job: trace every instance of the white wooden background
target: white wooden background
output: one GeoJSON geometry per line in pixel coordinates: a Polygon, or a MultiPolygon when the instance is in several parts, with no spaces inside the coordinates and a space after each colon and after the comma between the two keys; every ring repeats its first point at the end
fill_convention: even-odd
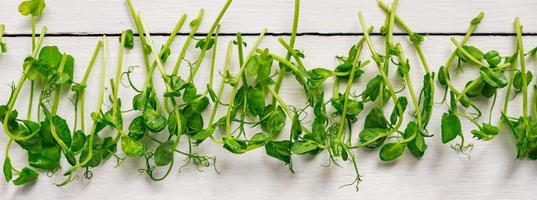
{"type": "MultiPolygon", "coordinates": [[[[94,176],[91,180],[79,180],[60,189],[52,184],[62,180],[60,173],[50,178],[42,173],[37,183],[22,188],[0,181],[0,199],[360,199],[534,199],[537,188],[537,173],[535,161],[515,161],[515,144],[510,131],[505,130],[492,142],[469,141],[475,145],[470,159],[453,151],[448,145],[442,145],[440,141],[440,115],[446,109],[445,105],[435,105],[435,113],[429,126],[430,132],[437,136],[427,140],[429,147],[423,159],[416,159],[408,152],[395,162],[383,162],[378,159],[378,151],[357,150],[360,169],[364,177],[358,193],[351,187],[338,189],[338,187],[354,179],[353,168],[345,162],[342,168],[320,166],[327,163],[327,155],[323,154],[315,158],[294,157],[296,174],[291,174],[282,163],[264,155],[264,150],[260,149],[240,156],[232,155],[218,146],[208,142],[198,149],[200,153],[217,156],[218,175],[210,168],[200,172],[191,166],[178,173],[177,167],[167,179],[161,182],[152,182],[137,170],[143,166],[142,162],[129,159],[119,168],[114,168],[115,162],[109,161],[102,167],[93,170],[94,176]]],[[[447,35],[464,33],[471,19],[480,11],[484,11],[486,16],[476,32],[481,33],[468,42],[485,50],[496,49],[502,54],[510,54],[514,48],[512,21],[517,16],[521,17],[526,33],[537,33],[537,1],[531,0],[407,0],[401,2],[397,13],[417,32],[438,33],[427,38],[423,45],[429,63],[435,70],[444,63],[454,48],[447,35]]],[[[122,0],[49,0],[44,15],[39,21],[39,25],[47,25],[50,33],[57,36],[45,38],[44,45],[58,45],[60,49],[76,56],[77,76],[79,80],[99,37],[93,35],[117,33],[133,26],[127,8],[122,0]]],[[[302,1],[299,32],[318,33],[360,33],[356,13],[363,10],[367,23],[380,27],[385,17],[374,1],[328,0],[308,0],[302,1]]],[[[291,24],[293,0],[256,1],[235,0],[222,21],[222,32],[229,33],[239,32],[256,33],[264,26],[272,33],[289,33],[291,24]]],[[[17,14],[18,0],[0,1],[0,23],[6,24],[9,36],[4,38],[9,48],[9,53],[0,56],[1,78],[0,101],[6,101],[9,94],[8,85],[20,75],[23,58],[29,54],[30,44],[30,19],[17,14]]],[[[168,33],[181,13],[186,12],[192,18],[199,8],[205,8],[207,13],[200,31],[205,33],[224,1],[220,0],[187,1],[183,0],[133,0],[135,6],[142,11],[151,33],[168,33]]],[[[324,36],[308,35],[298,37],[296,47],[304,50],[307,56],[305,62],[307,66],[334,67],[337,63],[335,55],[345,55],[349,47],[356,42],[359,36],[348,35],[324,36]]],[[[304,99],[301,88],[289,77],[283,87],[282,96],[289,104],[304,105],[304,99]]],[[[405,36],[396,36],[395,40],[402,43],[413,65],[412,70],[416,88],[421,87],[422,71],[415,54],[405,36]]],[[[109,42],[109,75],[115,72],[115,59],[117,55],[117,37],[110,37],[109,42]]],[[[96,97],[100,67],[99,62],[90,78],[88,98],[96,97]]],[[[140,49],[127,50],[126,66],[142,64],[140,49]]],[[[463,74],[455,75],[456,85],[460,88],[477,73],[470,66],[463,74]]],[[[285,53],[274,36],[268,36],[261,45],[281,54],[285,53]]],[[[360,80],[355,83],[353,90],[360,92],[375,71],[371,66],[360,80]]],[[[21,166],[27,158],[14,144],[11,157],[16,166],[21,166]]],[[[223,66],[225,44],[233,37],[223,36],[219,42],[218,67],[223,66]]],[[[72,120],[72,107],[64,96],[60,113],[72,120]]],[[[170,64],[174,61],[185,37],[181,36],[173,43],[170,64]]],[[[526,49],[537,45],[537,36],[531,34],[524,37],[526,49]]],[[[27,93],[23,92],[17,107],[23,114],[26,110],[27,93]]],[[[510,113],[520,113],[520,97],[511,103],[510,113]]],[[[208,70],[200,70],[197,82],[204,84],[208,77],[208,70]]],[[[119,91],[122,98],[131,99],[133,91],[126,88],[119,91]]],[[[383,46],[383,38],[374,36],[375,43],[380,50],[383,46]]],[[[363,113],[354,128],[356,133],[360,130],[364,118],[363,113]]],[[[470,139],[470,123],[463,122],[465,132],[470,139]]],[[[0,135],[0,147],[4,148],[7,141],[6,136],[0,135]]],[[[138,81],[145,77],[141,67],[136,74],[138,81]]],[[[198,51],[191,51],[186,58],[195,59],[198,51]]],[[[536,62],[531,59],[527,67],[534,71],[536,62]]],[[[87,110],[92,111],[96,102],[89,100],[87,110]]],[[[164,41],[166,37],[152,37],[157,44],[164,41]]],[[[490,102],[481,100],[480,105],[487,107],[490,102]]],[[[500,116],[498,110],[493,112],[495,120],[500,116]]],[[[249,36],[245,39],[251,43],[255,37],[249,36]]],[[[237,64],[235,60],[231,63],[236,71],[237,64]]],[[[437,88],[437,100],[442,90],[437,88]]],[[[327,92],[332,81],[326,83],[327,92]]]]}

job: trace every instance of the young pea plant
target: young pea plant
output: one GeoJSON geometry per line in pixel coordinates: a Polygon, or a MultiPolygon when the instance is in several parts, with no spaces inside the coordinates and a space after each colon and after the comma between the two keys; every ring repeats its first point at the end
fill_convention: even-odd
{"type": "MultiPolygon", "coordinates": [[[[537,159],[537,142],[535,134],[537,127],[537,109],[536,105],[537,97],[537,93],[534,92],[531,102],[532,107],[531,114],[528,105],[528,85],[531,81],[523,74],[527,74],[526,61],[522,38],[523,29],[519,19],[517,17],[514,22],[514,27],[517,35],[516,40],[517,53],[513,57],[519,56],[518,62],[520,66],[521,82],[520,87],[522,91],[522,96],[523,100],[522,107],[523,115],[517,118],[508,116],[506,107],[508,106],[504,104],[504,113],[502,113],[502,122],[510,128],[516,140],[517,158],[520,159],[537,159]]],[[[513,83],[514,78],[512,76],[510,85],[513,83]]],[[[517,63],[515,58],[514,64],[517,63]]]]}
{"type": "Polygon", "coordinates": [[[0,52],[2,53],[6,53],[7,51],[7,46],[5,42],[3,41],[3,37],[5,30],[5,26],[4,24],[0,24],[0,52]]]}
{"type": "MultiPolygon", "coordinates": [[[[18,113],[14,108],[15,103],[26,80],[32,80],[40,76],[47,81],[54,79],[54,81],[62,82],[59,77],[66,77],[68,76],[58,71],[59,60],[55,56],[47,54],[55,47],[50,47],[40,53],[41,45],[47,29],[43,26],[39,39],[35,42],[35,17],[41,15],[44,8],[44,1],[25,1],[20,4],[19,9],[20,13],[24,15],[32,14],[33,33],[32,48],[31,55],[26,58],[23,65],[24,71],[19,80],[16,86],[12,86],[11,94],[6,105],[0,105],[0,119],[2,122],[4,132],[10,139],[6,148],[3,171],[7,182],[12,181],[16,185],[22,185],[36,180],[39,174],[30,167],[37,168],[46,169],[53,171],[57,170],[59,165],[59,152],[55,142],[50,133],[43,130],[44,134],[40,134],[42,125],[49,125],[49,121],[37,122],[31,120],[31,106],[33,102],[31,101],[28,109],[29,113],[26,120],[17,119],[18,113]],[[9,150],[14,140],[18,145],[28,152],[28,161],[29,167],[25,167],[21,170],[16,169],[11,162],[9,155],[9,150]],[[42,135],[48,136],[48,141],[44,142],[42,135]],[[13,180],[13,172],[19,176],[13,180]],[[50,145],[48,146],[41,145],[45,143],[50,145]]],[[[30,98],[33,99],[33,89],[30,98]]]]}
{"type": "MultiPolygon", "coordinates": [[[[508,81],[504,74],[505,71],[510,69],[511,63],[506,60],[502,64],[502,58],[497,51],[492,50],[485,53],[473,46],[462,46],[453,38],[450,39],[457,48],[456,54],[460,61],[479,65],[480,74],[477,78],[467,83],[466,87],[460,92],[450,91],[450,97],[451,105],[448,113],[444,113],[442,117],[442,143],[448,143],[458,136],[461,137],[461,144],[457,144],[452,147],[456,150],[463,153],[467,152],[472,146],[464,146],[464,136],[460,127],[460,123],[459,116],[465,118],[478,127],[470,132],[477,139],[486,141],[494,138],[499,132],[499,128],[492,124],[492,112],[489,113],[489,118],[488,123],[479,124],[476,120],[480,115],[479,113],[474,119],[464,112],[459,112],[457,108],[457,102],[463,103],[463,98],[473,98],[478,96],[482,96],[486,98],[493,98],[493,102],[490,109],[492,111],[496,101],[497,94],[497,90],[508,86],[508,81]],[[486,63],[482,61],[484,59],[486,63]]],[[[474,107],[480,113],[479,108],[474,107]]]]}
{"type": "Polygon", "coordinates": [[[93,175],[89,168],[94,168],[100,165],[102,161],[107,159],[113,155],[119,158],[115,153],[116,151],[116,145],[111,144],[112,140],[112,137],[106,137],[100,142],[101,139],[97,133],[104,129],[106,124],[102,116],[102,107],[104,99],[104,93],[106,81],[107,63],[106,56],[107,40],[105,35],[102,40],[98,41],[97,45],[91,58],[81,83],[76,83],[70,88],[75,94],[75,116],[78,114],[76,110],[80,103],[80,129],[77,130],[76,119],[75,120],[74,130],[70,150],[73,155],[79,155],[79,161],[63,174],[67,178],[57,186],[64,186],[71,182],[77,177],[76,172],[81,168],[86,168],[84,175],[85,178],[90,179],[93,175]],[[88,78],[92,70],[99,52],[102,52],[102,66],[100,79],[99,94],[97,101],[97,107],[95,112],[91,113],[92,125],[90,132],[86,135],[85,126],[85,111],[85,91],[88,78]]]}
{"type": "MultiPolygon", "coordinates": [[[[409,134],[399,131],[402,124],[403,115],[408,103],[405,96],[397,97],[395,90],[388,78],[388,71],[391,59],[395,56],[399,56],[400,61],[398,71],[402,71],[406,72],[409,68],[408,63],[404,56],[393,42],[393,29],[395,18],[395,11],[397,7],[398,1],[394,1],[391,7],[384,27],[386,40],[385,51],[385,55],[381,55],[376,52],[373,46],[368,33],[361,13],[359,13],[359,19],[367,44],[378,69],[379,74],[368,82],[366,89],[362,94],[362,98],[374,101],[378,98],[378,106],[372,109],[367,115],[364,124],[364,129],[360,132],[359,136],[361,144],[351,147],[354,148],[364,147],[371,148],[376,148],[382,146],[379,156],[382,161],[391,161],[401,156],[409,142],[414,141],[417,130],[416,126],[412,132],[412,123],[407,127],[409,134]],[[389,122],[384,115],[384,106],[390,98],[393,100],[394,107],[389,122]],[[384,144],[391,136],[395,132],[401,133],[402,137],[395,137],[398,141],[384,144]]],[[[411,149],[412,144],[407,146],[411,149]]]]}
{"type": "MultiPolygon", "coordinates": [[[[240,69],[234,77],[229,71],[229,60],[231,48],[232,47],[228,46],[228,54],[226,60],[226,67],[223,78],[232,88],[231,94],[226,111],[226,115],[217,122],[224,128],[223,147],[232,153],[241,154],[257,148],[263,146],[269,137],[262,133],[256,134],[248,139],[245,132],[241,132],[238,134],[233,134],[237,131],[232,131],[232,121],[236,121],[235,118],[238,113],[248,114],[261,117],[265,111],[265,88],[268,81],[272,64],[272,58],[266,54],[262,55],[255,55],[256,50],[264,36],[266,29],[263,29],[251,47],[251,49],[242,62],[239,55],[240,69]],[[249,86],[245,78],[251,78],[256,77],[256,87],[249,86]],[[241,139],[242,135],[245,139],[241,139]]],[[[239,34],[235,42],[240,47],[239,54],[242,55],[242,39],[239,34]]],[[[241,128],[244,128],[244,119],[239,119],[240,124],[238,130],[241,131],[241,128]]],[[[219,99],[215,103],[219,104],[219,99]]]]}
{"type": "MultiPolygon", "coordinates": [[[[435,76],[434,72],[431,72],[427,60],[421,47],[421,45],[424,40],[424,36],[417,33],[413,32],[407,24],[403,21],[401,17],[395,14],[395,24],[397,25],[407,33],[410,41],[414,47],[418,55],[424,71],[426,72],[423,78],[423,85],[421,90],[419,94],[418,104],[415,105],[415,110],[414,115],[417,119],[419,115],[418,124],[418,129],[420,134],[416,138],[418,146],[422,147],[417,149],[411,148],[411,152],[417,157],[421,157],[426,149],[426,144],[417,141],[422,141],[423,137],[432,136],[428,133],[427,126],[433,113],[433,108],[435,92],[434,88],[434,80],[435,76]]],[[[389,15],[389,10],[387,5],[381,1],[376,1],[381,9],[389,15]]]]}
{"type": "MultiPolygon", "coordinates": [[[[31,44],[32,50],[32,52],[37,50],[36,49],[36,21],[39,16],[41,16],[44,10],[45,6],[45,1],[43,0],[26,0],[22,2],[21,2],[18,7],[19,13],[25,16],[31,15],[31,19],[32,41],[31,39],[32,45],[31,44]]],[[[31,119],[33,100],[34,95],[35,81],[31,79],[31,85],[29,103],[27,118],[31,119]]],[[[6,44],[2,45],[0,44],[2,47],[2,52],[6,44]]],[[[39,112],[39,105],[38,107],[38,114],[39,112]]],[[[0,38],[0,43],[1,43],[2,40],[0,38]]]]}

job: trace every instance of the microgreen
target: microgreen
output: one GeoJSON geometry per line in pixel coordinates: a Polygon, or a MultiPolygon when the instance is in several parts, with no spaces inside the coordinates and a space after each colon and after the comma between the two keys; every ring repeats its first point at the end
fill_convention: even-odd
{"type": "MultiPolygon", "coordinates": [[[[220,43],[219,38],[220,22],[233,0],[227,0],[205,36],[196,36],[204,15],[203,8],[189,24],[190,32],[183,44],[171,74],[165,68],[175,38],[187,20],[186,13],[180,16],[165,43],[157,48],[143,19],[130,0],[126,0],[135,28],[124,30],[119,38],[119,52],[115,76],[109,82],[110,94],[105,94],[107,83],[107,36],[98,42],[80,82],[75,81],[75,58],[53,45],[41,47],[47,28],[43,27],[40,36],[36,38],[36,18],[42,15],[45,5],[44,0],[25,0],[19,6],[20,14],[32,16],[32,51],[24,60],[20,79],[12,88],[7,104],[0,106],[0,119],[8,139],[2,170],[6,181],[18,186],[34,182],[40,174],[36,170],[44,170],[52,174],[61,170],[64,158],[70,166],[63,174],[66,179],[57,186],[63,186],[77,179],[80,168],[85,178],[90,179],[93,175],[91,169],[101,166],[105,160],[114,157],[118,167],[124,159],[145,159],[144,167],[138,171],[154,181],[163,180],[170,174],[176,161],[176,154],[184,156],[183,167],[194,164],[196,168],[215,166],[216,158],[196,153],[196,147],[211,141],[233,154],[242,154],[258,149],[264,149],[266,155],[287,166],[294,174],[293,157],[306,155],[310,156],[327,155],[328,162],[339,166],[340,159],[352,165],[356,175],[352,182],[343,186],[355,185],[357,190],[361,179],[356,152],[358,148],[378,149],[379,159],[384,162],[394,162],[408,150],[417,158],[423,157],[428,147],[425,138],[433,136],[427,129],[433,113],[435,72],[431,72],[421,45],[425,42],[426,36],[412,31],[397,13],[398,0],[394,0],[390,6],[381,1],[376,2],[387,15],[380,32],[385,39],[384,52],[376,51],[371,38],[374,26],[367,27],[361,12],[357,16],[364,35],[342,56],[335,56],[339,63],[332,69],[308,66],[305,52],[295,48],[301,1],[295,0],[290,39],[278,38],[278,42],[286,51],[285,56],[276,55],[272,50],[259,47],[267,31],[263,29],[252,44],[247,44],[240,31],[228,43],[220,84],[216,88],[214,80],[220,43]],[[103,54],[96,111],[90,114],[92,122],[91,130],[86,130],[85,117],[86,88],[99,53],[103,54]],[[302,89],[305,96],[304,106],[290,105],[279,94],[284,78],[291,74],[302,89]],[[140,86],[131,76],[137,66],[124,67],[125,51],[136,47],[141,49],[146,69],[146,79],[140,86]],[[407,35],[419,59],[419,64],[412,63],[401,46],[393,37],[395,25],[400,27],[407,35]],[[66,87],[70,88],[74,110],[73,126],[69,127],[59,108],[61,98],[66,87]],[[19,95],[27,80],[31,81],[27,119],[21,119],[15,107],[19,95]],[[131,101],[132,109],[124,111],[125,99],[120,99],[121,81],[126,76],[129,85],[122,83],[136,92],[131,101]],[[19,169],[9,155],[13,143],[26,152],[28,162],[19,169]],[[210,56],[208,83],[200,86],[195,80],[208,52],[210,56]],[[372,61],[378,70],[364,83],[364,91],[355,91],[354,84],[363,84],[360,80],[372,61]],[[32,116],[34,91],[41,88],[35,121],[32,116]],[[353,127],[366,107],[370,108],[364,117],[362,130],[356,131],[353,127]],[[418,91],[415,86],[417,68],[423,69],[422,88],[418,91]],[[325,100],[325,85],[333,77],[332,96],[325,100]],[[166,89],[159,91],[154,76],[157,70],[166,89]],[[184,60],[188,66],[188,78],[178,75],[184,60]],[[233,50],[237,53],[238,72],[232,73],[233,50]],[[186,54],[190,49],[199,55],[194,61],[185,60],[186,54]],[[117,133],[111,137],[99,133],[107,127],[117,133]],[[371,55],[370,60],[361,58],[364,44],[371,55]],[[127,123],[123,115],[128,112],[134,113],[133,120],[127,123]],[[225,113],[217,117],[220,106],[224,106],[225,113]],[[104,109],[106,95],[111,105],[104,109]],[[209,119],[205,121],[204,114],[210,109],[209,119]],[[141,45],[134,44],[136,35],[141,45]],[[229,99],[224,99],[224,92],[229,93],[229,99]],[[407,109],[411,118],[405,120],[407,109]],[[290,130],[284,129],[290,121],[290,130]],[[396,91],[398,84],[403,88],[396,91]],[[123,153],[117,153],[119,146],[123,153]]],[[[474,145],[465,143],[464,122],[470,122],[475,127],[470,132],[477,140],[488,141],[500,134],[503,124],[510,128],[516,140],[517,159],[537,159],[537,141],[533,135],[537,126],[537,92],[528,103],[528,89],[534,74],[526,68],[526,56],[535,56],[537,47],[525,52],[522,43],[522,27],[518,18],[514,22],[517,46],[514,54],[506,56],[495,50],[485,50],[467,42],[485,15],[480,13],[471,22],[465,37],[461,41],[451,38],[455,49],[444,66],[439,67],[438,82],[446,89],[442,102],[449,102],[447,111],[440,118],[440,135],[442,143],[451,143],[460,136],[460,142],[451,146],[457,151],[467,153],[474,145]],[[473,67],[480,72],[459,91],[452,82],[454,72],[459,72],[473,67]],[[517,93],[522,93],[522,117],[509,117],[507,106],[517,93]],[[505,88],[506,92],[501,116],[497,125],[492,122],[493,111],[499,91],[505,88]],[[476,98],[492,99],[487,121],[481,121],[482,109],[474,103],[476,98]]],[[[7,49],[2,39],[5,26],[0,25],[0,50],[5,53],[7,49]]]]}
{"type": "Polygon", "coordinates": [[[7,51],[7,46],[5,42],[3,41],[3,37],[5,30],[5,26],[4,24],[0,24],[0,52],[2,53],[6,53],[7,51]]]}

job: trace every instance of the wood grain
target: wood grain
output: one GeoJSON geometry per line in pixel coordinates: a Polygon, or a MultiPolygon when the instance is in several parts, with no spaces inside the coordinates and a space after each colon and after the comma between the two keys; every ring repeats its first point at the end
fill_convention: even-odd
{"type": "MultiPolygon", "coordinates": [[[[322,154],[316,158],[306,157],[294,157],[294,163],[297,174],[291,174],[282,163],[265,155],[262,149],[238,156],[230,154],[221,147],[209,142],[195,150],[200,153],[217,156],[217,174],[210,167],[199,172],[193,167],[188,167],[177,173],[178,164],[170,176],[164,182],[152,182],[137,171],[144,163],[128,158],[120,168],[114,168],[115,162],[111,159],[102,167],[93,170],[94,175],[92,180],[79,180],[63,188],[58,188],[52,184],[62,181],[61,172],[48,179],[43,172],[37,183],[26,187],[16,187],[0,180],[0,199],[142,199],[253,199],[355,199],[359,198],[378,199],[534,199],[537,172],[533,161],[515,161],[515,145],[510,131],[505,130],[493,141],[485,143],[469,139],[475,145],[470,158],[453,151],[449,145],[442,145],[440,141],[440,117],[447,107],[437,103],[429,128],[435,137],[427,139],[429,148],[424,157],[418,160],[407,153],[397,161],[386,163],[378,160],[378,150],[357,150],[359,166],[364,178],[358,193],[351,187],[337,189],[342,185],[351,181],[354,176],[352,167],[344,162],[341,168],[335,166],[321,167],[327,163],[327,154],[322,154]]],[[[331,68],[337,64],[335,55],[345,55],[349,47],[357,41],[358,37],[348,36],[328,37],[305,36],[297,38],[296,47],[305,51],[306,56],[305,65],[311,68],[319,66],[331,68]]],[[[9,94],[8,85],[20,75],[23,59],[29,54],[30,38],[5,38],[9,48],[9,54],[0,55],[0,64],[3,76],[0,80],[0,100],[5,101],[9,94]]],[[[53,44],[76,57],[76,76],[79,80],[99,37],[55,37],[45,39],[45,44],[53,44]]],[[[431,36],[426,39],[423,47],[431,66],[435,70],[444,63],[450,52],[454,49],[447,36],[431,36]]],[[[481,36],[471,38],[469,43],[485,50],[496,49],[502,54],[510,54],[514,47],[514,37],[489,37],[481,36]]],[[[291,105],[302,106],[305,100],[300,88],[291,77],[285,80],[281,96],[291,105]]],[[[401,42],[411,61],[411,72],[416,88],[421,87],[422,70],[414,52],[404,36],[396,36],[395,40],[401,42]]],[[[474,67],[465,67],[464,72],[453,76],[456,87],[460,88],[477,74],[474,67]]],[[[87,94],[90,99],[96,96],[101,64],[97,64],[94,72],[90,77],[87,94]]],[[[127,51],[125,66],[143,64],[139,48],[127,51]]],[[[353,91],[362,91],[367,81],[377,72],[372,64],[366,70],[366,74],[353,86],[353,91]]],[[[110,65],[115,66],[118,44],[118,37],[109,37],[110,65]]],[[[266,37],[261,46],[269,48],[280,55],[284,53],[274,37],[266,37]]],[[[11,158],[18,168],[26,161],[26,156],[16,147],[12,147],[11,158]]],[[[64,94],[60,112],[67,119],[72,120],[72,107],[64,94]]],[[[217,56],[219,70],[223,66],[224,46],[233,37],[222,37],[217,56]]],[[[172,55],[169,59],[168,69],[172,66],[184,37],[179,37],[172,47],[172,55]]],[[[208,76],[208,60],[205,61],[196,80],[200,84],[206,83],[208,76]]],[[[25,112],[28,94],[23,92],[16,107],[25,112]]],[[[520,113],[520,96],[510,104],[510,113],[520,113]]],[[[128,88],[122,88],[119,95],[125,99],[131,99],[134,92],[128,88]]],[[[525,37],[525,44],[528,49],[536,45],[537,37],[525,37]]],[[[361,128],[365,114],[361,114],[353,130],[357,133],[361,128]]],[[[135,73],[135,80],[143,80],[144,74],[141,67],[135,73]]],[[[382,37],[374,37],[375,45],[382,50],[383,42],[382,37]]],[[[89,112],[95,108],[96,101],[89,100],[86,108],[89,112]]],[[[463,128],[468,139],[471,124],[465,122],[463,128]]],[[[196,58],[198,50],[191,50],[186,59],[196,58]]],[[[0,138],[0,147],[5,147],[7,139],[3,134],[0,138]]],[[[534,71],[535,60],[531,58],[528,67],[534,71]]],[[[137,113],[126,113],[126,120],[132,119],[137,113]]],[[[164,41],[165,37],[154,37],[156,44],[164,41]]],[[[490,105],[488,101],[479,101],[484,109],[490,105]]],[[[331,94],[330,89],[331,79],[326,84],[327,94],[331,94]]],[[[441,97],[442,88],[437,88],[437,100],[441,97]]],[[[495,109],[493,119],[498,120],[499,112],[495,109]]],[[[233,70],[237,70],[237,61],[232,61],[233,70]]],[[[395,73],[391,73],[394,83],[398,83],[395,73]]],[[[255,37],[246,37],[246,41],[251,43],[255,37]]],[[[125,101],[124,109],[128,109],[130,101],[125,101]]],[[[115,70],[110,67],[109,78],[115,70]]],[[[370,58],[366,52],[362,58],[370,58]]],[[[146,8],[157,8],[145,4],[146,8]]],[[[1,158],[5,151],[0,151],[1,158]]]]}
{"type": "MultiPolygon", "coordinates": [[[[477,32],[484,33],[513,33],[512,22],[518,15],[526,26],[524,31],[530,33],[537,33],[537,15],[534,10],[537,6],[537,1],[527,0],[421,0],[406,0],[401,2],[397,12],[416,32],[437,33],[464,33],[471,19],[481,11],[485,12],[486,16],[477,32]]],[[[48,1],[43,17],[39,20],[39,24],[48,26],[50,33],[67,33],[71,34],[98,33],[117,33],[132,26],[130,16],[124,0],[54,0],[48,1]]],[[[361,31],[357,22],[357,12],[363,11],[368,24],[375,25],[378,29],[384,23],[385,15],[376,4],[375,0],[302,0],[299,32],[344,33],[356,33],[361,31]]],[[[232,4],[222,21],[222,31],[227,33],[244,32],[256,33],[265,27],[271,32],[290,32],[294,0],[255,1],[249,0],[235,0],[232,4]]],[[[170,32],[181,13],[187,13],[192,20],[200,9],[204,7],[206,15],[200,31],[207,32],[212,22],[225,2],[221,0],[133,0],[135,7],[142,11],[151,32],[170,32]]],[[[0,23],[6,23],[8,34],[30,34],[30,20],[17,12],[17,8],[20,1],[10,0],[0,1],[0,23]]]]}

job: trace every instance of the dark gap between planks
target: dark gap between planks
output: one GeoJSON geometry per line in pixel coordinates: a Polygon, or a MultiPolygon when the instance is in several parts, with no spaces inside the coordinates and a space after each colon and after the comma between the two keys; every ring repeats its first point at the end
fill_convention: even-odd
{"type": "MultiPolygon", "coordinates": [[[[120,36],[120,33],[53,33],[45,35],[48,37],[99,37],[103,35],[112,36],[120,36]]],[[[303,32],[301,33],[297,33],[297,36],[362,36],[364,33],[333,33],[311,32],[303,32]]],[[[446,33],[438,32],[428,33],[416,32],[419,34],[431,36],[463,36],[467,33],[461,32],[456,32],[446,33]]],[[[488,33],[485,32],[481,33],[473,33],[472,36],[516,36],[516,33],[488,33]]],[[[292,33],[284,32],[269,32],[264,35],[271,36],[290,36],[292,33]]],[[[31,37],[31,34],[22,33],[24,34],[4,34],[4,37],[31,37]]],[[[153,36],[168,36],[172,33],[156,32],[158,33],[149,33],[153,36]]],[[[219,33],[219,36],[235,36],[237,33],[219,33]]],[[[523,33],[522,36],[537,36],[537,32],[533,32],[531,33],[523,33]]],[[[243,36],[255,36],[259,35],[259,33],[242,33],[243,36]]],[[[395,33],[392,35],[399,36],[407,36],[407,33],[395,33]]],[[[207,33],[196,33],[195,36],[203,36],[207,35],[207,33]]],[[[190,33],[179,33],[176,35],[182,36],[186,36],[190,33]]],[[[379,36],[383,34],[376,32],[369,35],[379,36]]]]}

